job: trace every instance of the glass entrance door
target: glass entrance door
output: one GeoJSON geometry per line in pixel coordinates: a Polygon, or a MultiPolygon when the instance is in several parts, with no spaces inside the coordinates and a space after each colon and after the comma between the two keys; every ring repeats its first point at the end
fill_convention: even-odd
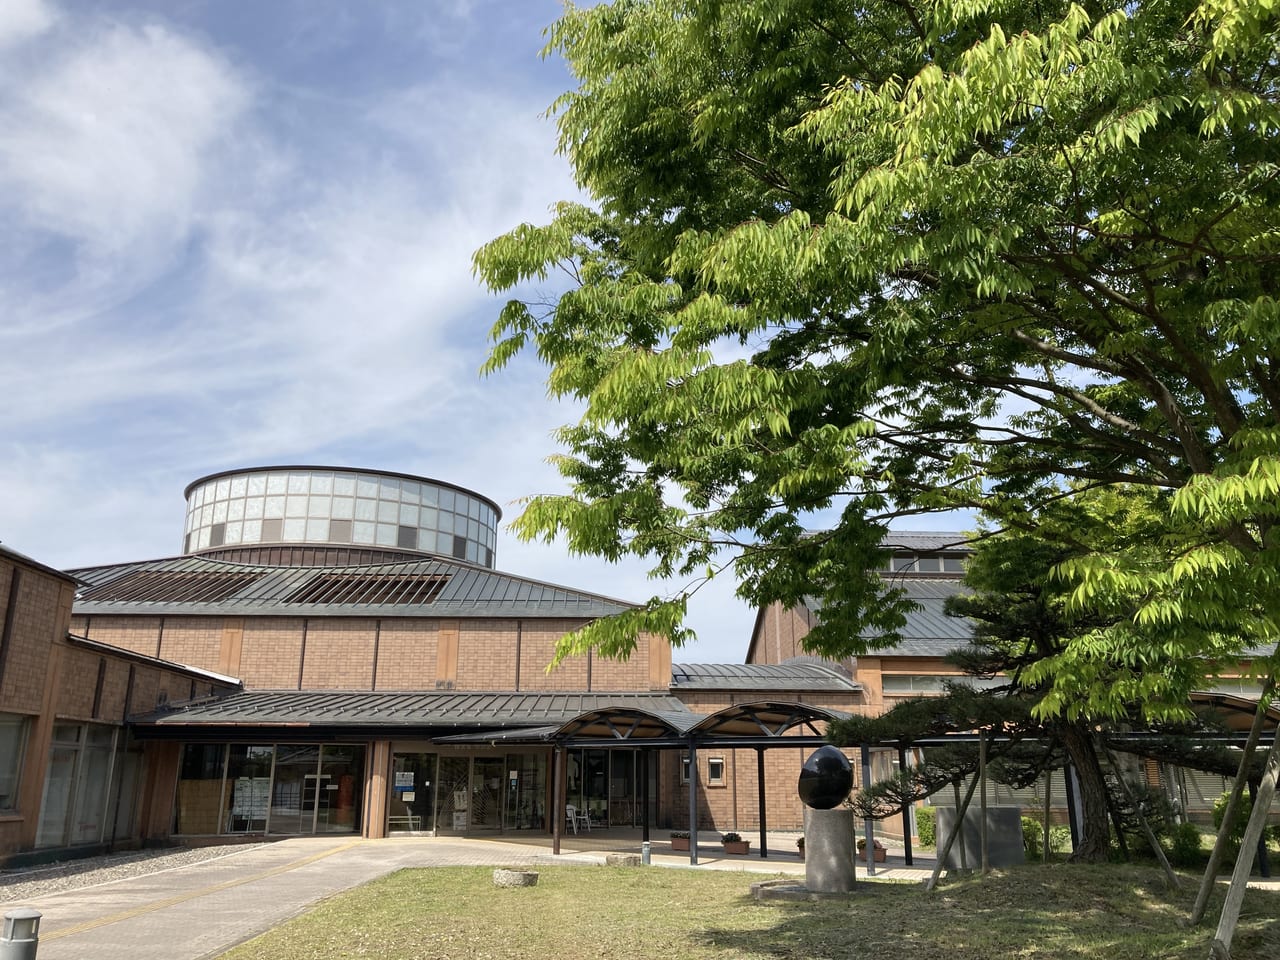
{"type": "Polygon", "coordinates": [[[497,830],[501,828],[503,809],[505,766],[504,758],[476,757],[473,762],[471,779],[469,828],[473,830],[497,830]]]}
{"type": "Polygon", "coordinates": [[[281,745],[277,747],[268,830],[272,834],[298,835],[315,833],[319,792],[319,779],[318,768],[320,749],[317,745],[281,745]]]}

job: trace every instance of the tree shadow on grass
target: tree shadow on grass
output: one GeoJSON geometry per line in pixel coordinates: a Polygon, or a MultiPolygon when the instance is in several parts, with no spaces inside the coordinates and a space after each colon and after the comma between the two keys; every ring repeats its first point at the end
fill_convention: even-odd
{"type": "MultiPolygon", "coordinates": [[[[946,882],[930,895],[919,886],[860,881],[850,898],[809,902],[741,900],[740,911],[766,911],[768,915],[743,914],[755,920],[706,931],[707,938],[736,956],[764,960],[871,958],[878,960],[989,960],[996,957],[1091,958],[1110,960],[1150,960],[1154,958],[1197,958],[1206,956],[1223,890],[1209,911],[1210,921],[1191,931],[1183,925],[1195,892],[1195,877],[1185,876],[1181,892],[1169,893],[1158,872],[1124,865],[1089,866],[1057,865],[1021,868],[946,882]]],[[[1250,890],[1232,948],[1234,960],[1257,960],[1280,957],[1280,891],[1250,890]]]]}

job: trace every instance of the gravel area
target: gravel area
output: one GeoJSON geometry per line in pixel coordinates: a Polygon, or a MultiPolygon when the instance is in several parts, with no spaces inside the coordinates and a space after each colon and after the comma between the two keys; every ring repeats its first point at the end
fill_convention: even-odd
{"type": "Polygon", "coordinates": [[[37,866],[0,871],[0,904],[33,900],[49,895],[128,878],[133,878],[236,854],[260,845],[258,843],[206,847],[155,849],[125,852],[37,866]]]}

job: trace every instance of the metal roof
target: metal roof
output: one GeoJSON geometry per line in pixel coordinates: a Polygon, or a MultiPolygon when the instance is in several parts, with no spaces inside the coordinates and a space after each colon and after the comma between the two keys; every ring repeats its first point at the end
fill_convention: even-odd
{"type": "Polygon", "coordinates": [[[885,549],[919,551],[950,551],[972,553],[972,547],[968,545],[969,535],[959,532],[907,531],[889,530],[880,543],[885,549]]]}
{"type": "Polygon", "coordinates": [[[211,726],[237,726],[306,728],[310,726],[356,728],[397,726],[414,727],[487,727],[560,725],[588,712],[622,707],[675,715],[689,712],[679,700],[664,693],[379,692],[361,691],[253,690],[217,699],[170,705],[166,709],[130,720],[140,728],[211,726]]]}
{"type": "Polygon", "coordinates": [[[199,557],[174,558],[80,569],[69,572],[86,585],[77,594],[74,613],[90,614],[444,617],[471,618],[506,617],[596,618],[622,612],[633,606],[627,602],[509,574],[460,561],[435,556],[388,563],[315,567],[250,564],[199,557]]]}
{"type": "MultiPolygon", "coordinates": [[[[957,579],[935,578],[928,579],[903,576],[893,582],[894,587],[901,588],[914,605],[905,615],[905,623],[899,631],[899,642],[891,646],[868,651],[870,656],[913,656],[940,657],[953,650],[967,646],[973,635],[973,623],[969,618],[948,616],[944,609],[947,598],[969,592],[957,579]]],[[[821,598],[811,597],[805,599],[805,606],[817,614],[823,607],[821,598]]]]}
{"type": "Polygon", "coordinates": [[[680,690],[748,690],[848,692],[860,690],[860,685],[855,682],[835,664],[790,661],[782,664],[672,664],[672,688],[680,690]]]}

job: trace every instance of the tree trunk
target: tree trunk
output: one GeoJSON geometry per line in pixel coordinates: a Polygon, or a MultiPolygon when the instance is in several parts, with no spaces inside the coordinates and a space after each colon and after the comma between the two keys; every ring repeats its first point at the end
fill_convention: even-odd
{"type": "Polygon", "coordinates": [[[1075,767],[1080,788],[1083,828],[1083,839],[1070,857],[1071,862],[1104,862],[1108,859],[1109,836],[1109,806],[1106,784],[1094,745],[1087,731],[1076,724],[1063,723],[1057,731],[1075,767]]]}

